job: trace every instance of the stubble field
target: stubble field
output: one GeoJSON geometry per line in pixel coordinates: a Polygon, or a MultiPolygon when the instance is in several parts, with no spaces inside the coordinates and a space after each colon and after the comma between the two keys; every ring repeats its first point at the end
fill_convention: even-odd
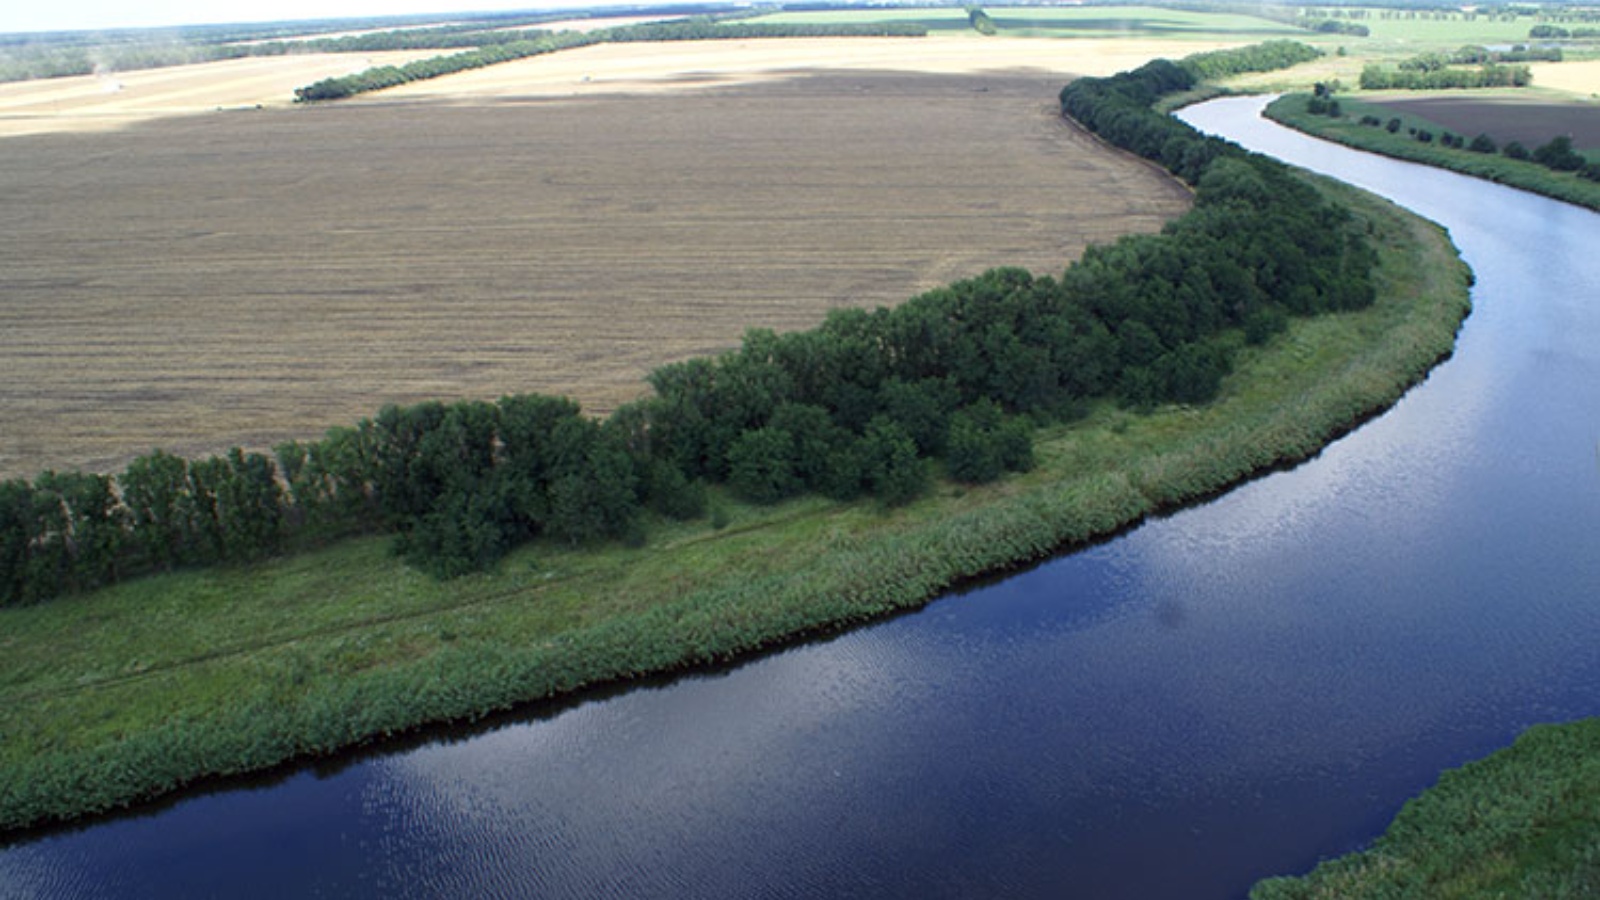
{"type": "Polygon", "coordinates": [[[1160,173],[1104,149],[1057,118],[1054,97],[1065,78],[1057,73],[918,75],[852,70],[662,94],[623,93],[564,98],[477,89],[431,97],[379,94],[358,103],[160,119],[110,132],[5,137],[0,182],[13,213],[0,222],[0,477],[30,476],[47,467],[115,471],[156,446],[190,456],[320,434],[388,404],[533,391],[573,396],[598,413],[643,393],[645,373],[668,361],[732,347],[747,328],[810,328],[834,307],[895,304],[916,292],[1002,264],[1056,272],[1088,244],[1155,228],[1187,207],[1187,193],[1160,173]]]}

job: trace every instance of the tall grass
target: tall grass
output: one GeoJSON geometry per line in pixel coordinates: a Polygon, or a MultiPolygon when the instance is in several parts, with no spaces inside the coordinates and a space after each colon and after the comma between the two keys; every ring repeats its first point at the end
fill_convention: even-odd
{"type": "Polygon", "coordinates": [[[1392,402],[1449,351],[1466,307],[1467,272],[1440,230],[1372,198],[1323,182],[1370,221],[1382,250],[1379,300],[1371,309],[1299,321],[1267,346],[1249,349],[1215,403],[1138,415],[1105,403],[1073,426],[1055,426],[1038,437],[1036,470],[978,489],[942,483],[925,499],[891,512],[872,502],[837,504],[813,498],[758,509],[718,495],[724,524],[653,522],[644,548],[575,549],[540,542],[512,554],[496,573],[440,584],[403,568],[375,538],[242,569],[182,573],[139,581],[57,604],[0,612],[8,665],[0,674],[0,825],[8,829],[71,818],[155,797],[205,777],[260,770],[294,758],[331,752],[436,722],[473,719],[517,705],[631,677],[728,660],[776,644],[919,605],[963,582],[1114,533],[1152,513],[1211,495],[1260,471],[1315,454],[1329,440],[1392,402]]]}

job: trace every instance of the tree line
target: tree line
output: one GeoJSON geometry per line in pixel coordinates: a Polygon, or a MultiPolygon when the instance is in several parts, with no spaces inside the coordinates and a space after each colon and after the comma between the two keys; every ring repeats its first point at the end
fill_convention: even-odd
{"type": "MultiPolygon", "coordinates": [[[[500,39],[472,50],[414,61],[400,66],[380,66],[345,76],[325,79],[295,90],[296,102],[329,101],[427,79],[552,52],[603,43],[750,39],[800,37],[922,37],[927,29],[908,23],[856,24],[772,24],[731,22],[705,17],[618,27],[587,32],[512,32],[517,39],[500,39]]],[[[460,35],[465,44],[482,44],[474,39],[482,33],[460,35]]]]}
{"type": "Polygon", "coordinates": [[[1243,345],[1267,340],[1294,316],[1357,308],[1373,302],[1373,252],[1347,210],[1330,204],[1282,165],[1207,136],[1149,108],[1160,96],[1193,87],[1195,76],[1182,65],[1160,61],[1110,79],[1079,79],[1062,92],[1062,110],[1104,138],[1157,161],[1196,187],[1194,209],[1159,232],[1092,248],[1058,278],[1005,267],[922,294],[892,308],[835,310],[815,329],[783,334],[754,329],[733,352],[661,366],[649,376],[650,394],[597,421],[568,399],[536,395],[389,407],[315,441],[286,441],[270,456],[242,451],[192,461],[159,451],[140,457],[118,476],[58,472],[0,483],[0,604],[31,603],[150,572],[255,559],[365,533],[394,533],[397,554],[441,578],[490,567],[518,544],[539,536],[575,544],[608,539],[643,542],[647,515],[688,520],[706,516],[712,484],[752,503],[773,503],[805,492],[896,505],[916,499],[938,474],[973,485],[1032,467],[1034,424],[1072,419],[1104,399],[1136,408],[1209,402],[1243,345]]]}
{"type": "Polygon", "coordinates": [[[1374,64],[1364,66],[1359,79],[1359,87],[1364,90],[1417,90],[1468,89],[1498,87],[1526,87],[1532,83],[1531,69],[1525,65],[1505,65],[1489,62],[1477,67],[1430,67],[1427,61],[1414,61],[1410,67],[1391,68],[1374,64]]]}

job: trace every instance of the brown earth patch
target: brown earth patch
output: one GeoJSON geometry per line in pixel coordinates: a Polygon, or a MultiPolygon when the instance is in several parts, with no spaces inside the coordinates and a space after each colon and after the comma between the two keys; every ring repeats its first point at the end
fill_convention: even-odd
{"type": "Polygon", "coordinates": [[[1156,229],[1188,206],[1187,191],[1141,163],[1108,151],[1055,115],[1059,78],[847,73],[673,95],[451,102],[369,102],[166,120],[103,134],[38,135],[4,140],[0,184],[12,213],[0,221],[0,476],[30,476],[47,467],[113,471],[155,446],[191,455],[321,434],[394,402],[496,396],[525,390],[572,396],[599,412],[643,393],[643,375],[665,362],[733,347],[746,328],[811,328],[833,307],[894,304],[921,290],[1003,264],[1056,273],[1089,243],[1156,229]]]}
{"type": "Polygon", "coordinates": [[[1496,94],[1457,93],[1447,95],[1385,98],[1374,103],[1399,113],[1424,118],[1469,139],[1486,132],[1500,145],[1515,140],[1532,149],[1560,135],[1569,135],[1578,148],[1600,148],[1600,106],[1586,103],[1552,101],[1547,97],[1525,98],[1496,94]]]}

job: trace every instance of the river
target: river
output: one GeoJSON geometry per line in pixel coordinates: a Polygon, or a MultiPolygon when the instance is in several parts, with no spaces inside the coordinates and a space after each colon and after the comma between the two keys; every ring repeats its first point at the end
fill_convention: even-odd
{"type": "Polygon", "coordinates": [[[1600,251],[1600,216],[1479,181],[1319,143],[1256,119],[1260,99],[1217,100],[1183,113],[1196,126],[1376,191],[1447,226],[1479,279],[1457,353],[1395,407],[1297,468],[1250,483],[1208,504],[1150,522],[1118,539],[892,620],[703,675],[588,700],[460,736],[288,774],[265,785],[213,793],[0,850],[0,897],[528,896],[555,897],[1240,897],[1260,876],[1297,872],[1372,839],[1405,801],[1449,768],[1508,744],[1527,725],[1600,714],[1600,251]]]}

